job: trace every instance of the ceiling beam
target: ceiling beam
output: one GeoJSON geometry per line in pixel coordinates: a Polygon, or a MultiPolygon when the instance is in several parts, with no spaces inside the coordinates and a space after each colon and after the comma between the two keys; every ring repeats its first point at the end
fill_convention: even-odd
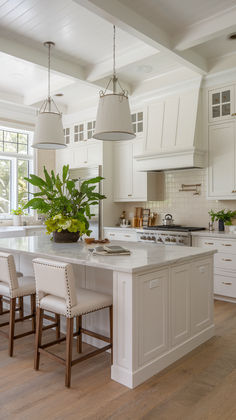
{"type": "Polygon", "coordinates": [[[177,51],[172,49],[172,41],[168,35],[163,30],[146,19],[142,16],[136,13],[136,11],[122,4],[117,0],[73,0],[78,4],[86,8],[94,13],[116,25],[125,31],[160,51],[166,51],[171,57],[182,65],[187,67],[203,75],[207,73],[207,63],[204,58],[196,54],[189,56],[181,54],[177,51]]]}
{"type": "Polygon", "coordinates": [[[210,17],[187,27],[185,29],[182,34],[176,36],[175,41],[174,48],[179,51],[182,51],[193,47],[225,34],[232,32],[236,29],[236,6],[221,13],[210,17]]]}
{"type": "MultiPolygon", "coordinates": [[[[116,58],[116,71],[118,72],[128,65],[144,59],[149,57],[158,53],[156,49],[144,44],[143,46],[135,48],[129,49],[124,52],[119,53],[116,58]]],[[[92,66],[89,70],[87,74],[86,81],[93,82],[100,79],[111,75],[112,69],[112,59],[109,59],[92,66]]]]}

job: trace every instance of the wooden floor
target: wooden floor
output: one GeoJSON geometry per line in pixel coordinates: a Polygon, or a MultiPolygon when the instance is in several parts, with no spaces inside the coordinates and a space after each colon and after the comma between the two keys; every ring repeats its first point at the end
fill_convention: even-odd
{"type": "MultiPolygon", "coordinates": [[[[202,420],[236,420],[236,304],[227,303],[218,301],[215,305],[216,336],[165,370],[134,390],[130,390],[115,382],[110,379],[110,358],[108,354],[101,354],[74,367],[72,371],[72,389],[64,389],[64,367],[42,356],[39,372],[33,371],[33,336],[26,337],[15,342],[15,355],[12,359],[7,356],[7,340],[0,336],[0,420],[30,420],[113,419],[202,420]]],[[[59,352],[64,351],[64,345],[59,344],[59,352]]],[[[49,330],[48,334],[56,334],[49,330]]]]}

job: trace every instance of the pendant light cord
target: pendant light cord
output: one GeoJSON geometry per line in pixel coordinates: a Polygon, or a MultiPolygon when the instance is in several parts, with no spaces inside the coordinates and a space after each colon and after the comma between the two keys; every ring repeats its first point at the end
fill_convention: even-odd
{"type": "Polygon", "coordinates": [[[50,52],[51,48],[51,44],[49,42],[48,47],[48,97],[49,107],[49,111],[51,111],[51,104],[50,87],[50,78],[51,62],[51,53],[50,55],[51,51],[50,52]]]}
{"type": "Polygon", "coordinates": [[[116,28],[114,24],[113,26],[113,93],[116,93],[117,75],[116,74],[116,28]]]}

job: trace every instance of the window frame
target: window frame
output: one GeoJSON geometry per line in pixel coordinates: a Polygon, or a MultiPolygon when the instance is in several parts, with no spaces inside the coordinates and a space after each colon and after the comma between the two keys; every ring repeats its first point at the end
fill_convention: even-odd
{"type": "MultiPolygon", "coordinates": [[[[6,160],[10,160],[10,213],[0,213],[0,219],[12,219],[13,215],[12,216],[11,211],[18,208],[18,160],[24,160],[28,162],[28,175],[34,172],[35,162],[35,154],[31,146],[33,138],[33,132],[31,131],[2,126],[0,126],[0,130],[8,132],[15,132],[18,134],[28,134],[28,152],[27,154],[11,152],[6,152],[0,151],[0,159],[6,160]]],[[[34,187],[30,184],[28,184],[28,194],[34,192],[34,187]]],[[[34,213],[30,208],[28,215],[32,216],[34,213]]]]}

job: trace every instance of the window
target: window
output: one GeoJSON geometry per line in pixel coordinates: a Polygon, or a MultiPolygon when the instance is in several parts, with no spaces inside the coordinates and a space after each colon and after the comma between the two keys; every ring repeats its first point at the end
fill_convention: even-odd
{"type": "Polygon", "coordinates": [[[143,112],[139,112],[131,115],[133,128],[134,132],[135,133],[137,134],[143,132],[143,112]]]}
{"type": "Polygon", "coordinates": [[[32,133],[23,131],[21,132],[14,129],[5,129],[0,126],[0,217],[5,217],[10,215],[11,210],[18,208],[18,206],[24,206],[30,198],[30,187],[24,178],[29,176],[29,173],[33,173],[33,155],[30,155],[30,148],[32,133]]]}

